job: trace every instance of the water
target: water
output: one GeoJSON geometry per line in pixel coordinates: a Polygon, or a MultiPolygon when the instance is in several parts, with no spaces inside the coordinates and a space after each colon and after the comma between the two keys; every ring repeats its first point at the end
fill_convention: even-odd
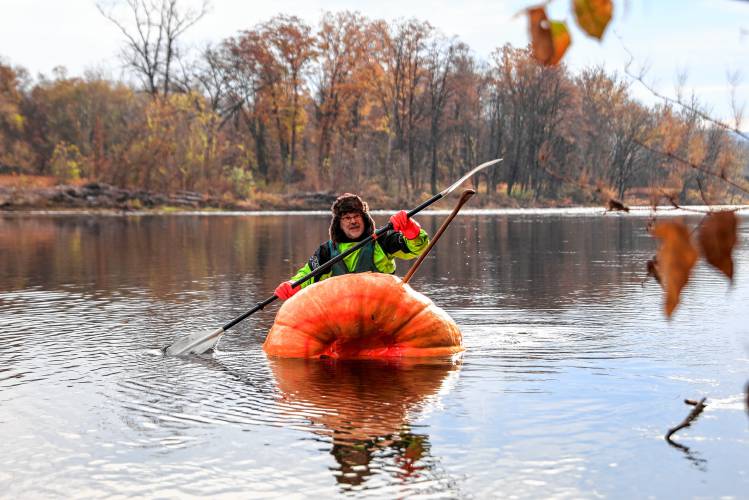
{"type": "MultiPolygon", "coordinates": [[[[186,333],[214,329],[272,294],[275,285],[292,274],[327,233],[326,214],[119,216],[5,214],[0,224],[0,498],[205,497],[215,498],[347,496],[385,498],[419,496],[434,498],[616,498],[749,497],[749,424],[743,390],[749,378],[749,223],[743,217],[733,286],[706,265],[699,263],[672,320],[663,318],[661,289],[651,280],[643,285],[645,261],[656,251],[642,215],[601,215],[600,211],[471,213],[457,218],[412,281],[413,287],[429,296],[459,323],[467,350],[460,359],[427,363],[268,360],[260,347],[278,309],[276,304],[242,322],[223,338],[215,354],[185,358],[163,357],[158,349],[186,333]],[[682,400],[708,397],[708,408],[691,427],[677,433],[672,447],[662,437],[691,411],[682,400]]],[[[444,215],[425,215],[419,219],[433,235],[444,215]]]]}

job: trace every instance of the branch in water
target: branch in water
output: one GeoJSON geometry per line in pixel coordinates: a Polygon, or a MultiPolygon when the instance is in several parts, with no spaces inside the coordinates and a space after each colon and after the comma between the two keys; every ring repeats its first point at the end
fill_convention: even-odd
{"type": "Polygon", "coordinates": [[[704,409],[706,405],[705,404],[706,398],[703,398],[699,401],[685,400],[685,403],[689,405],[694,405],[694,407],[684,420],[684,421],[675,427],[670,429],[664,438],[671,443],[671,436],[678,431],[686,427],[689,427],[694,420],[699,416],[704,409]]]}

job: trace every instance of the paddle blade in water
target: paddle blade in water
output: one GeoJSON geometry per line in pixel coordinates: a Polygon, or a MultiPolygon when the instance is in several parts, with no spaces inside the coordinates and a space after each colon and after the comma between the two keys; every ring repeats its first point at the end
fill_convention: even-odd
{"type": "Polygon", "coordinates": [[[166,355],[174,355],[176,356],[194,354],[202,354],[215,347],[224,331],[224,327],[222,327],[210,332],[203,332],[187,336],[178,340],[171,345],[164,348],[163,350],[166,355]]]}

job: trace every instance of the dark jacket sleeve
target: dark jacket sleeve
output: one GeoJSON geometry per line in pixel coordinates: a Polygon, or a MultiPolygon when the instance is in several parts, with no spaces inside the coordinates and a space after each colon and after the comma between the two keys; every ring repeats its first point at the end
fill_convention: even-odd
{"type": "Polygon", "coordinates": [[[330,252],[327,241],[319,246],[309,259],[308,262],[310,269],[313,271],[330,260],[330,252]]]}
{"type": "Polygon", "coordinates": [[[412,254],[417,255],[422,252],[414,252],[409,247],[406,239],[401,232],[397,232],[393,230],[388,231],[377,240],[384,251],[388,254],[393,255],[399,252],[406,254],[412,254]]]}
{"type": "MultiPolygon", "coordinates": [[[[309,258],[307,263],[297,271],[295,275],[291,277],[290,281],[294,282],[309,274],[325,263],[330,259],[330,254],[327,242],[325,242],[317,248],[313,254],[309,258]]],[[[301,287],[305,287],[315,282],[319,281],[319,277],[312,280],[308,280],[302,283],[301,287]]]]}

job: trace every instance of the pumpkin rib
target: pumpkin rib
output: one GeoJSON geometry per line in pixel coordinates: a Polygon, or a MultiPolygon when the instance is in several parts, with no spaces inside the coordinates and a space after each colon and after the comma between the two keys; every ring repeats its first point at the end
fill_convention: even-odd
{"type": "MultiPolygon", "coordinates": [[[[386,296],[385,300],[377,300],[378,310],[374,311],[362,312],[360,308],[351,312],[347,307],[345,312],[339,312],[333,316],[326,309],[324,305],[328,303],[327,297],[320,294],[312,294],[304,306],[304,316],[307,321],[292,320],[291,315],[282,316],[276,321],[281,325],[304,331],[327,332],[337,338],[344,336],[341,332],[342,328],[352,331],[352,323],[364,327],[365,331],[360,333],[370,334],[372,329],[385,329],[396,335],[413,319],[429,307],[429,303],[413,303],[405,305],[401,297],[386,296]],[[384,317],[380,310],[390,311],[388,317],[384,317]],[[372,320],[372,324],[366,325],[367,316],[372,320]],[[313,310],[312,305],[317,306],[317,314],[313,310]]],[[[345,300],[349,302],[368,302],[373,300],[370,288],[363,292],[357,293],[347,292],[345,300]]],[[[362,335],[352,335],[357,337],[362,335]]]]}
{"type": "MultiPolygon", "coordinates": [[[[316,299],[316,295],[311,295],[305,305],[305,309],[304,313],[309,316],[309,320],[305,322],[293,321],[295,316],[289,315],[280,317],[277,315],[276,320],[283,326],[295,330],[299,330],[308,335],[314,335],[319,333],[319,325],[312,319],[317,316],[322,317],[327,316],[325,304],[316,299]],[[319,313],[315,316],[313,312],[315,309],[319,313]]],[[[319,339],[324,342],[333,340],[332,334],[330,339],[319,339]]]]}
{"type": "Polygon", "coordinates": [[[408,334],[400,339],[403,342],[419,344],[429,337],[430,341],[427,346],[441,345],[449,346],[461,343],[461,336],[457,326],[445,311],[435,306],[425,310],[425,315],[428,310],[428,320],[422,321],[414,321],[410,324],[413,325],[408,334]],[[429,332],[437,332],[439,336],[429,336],[429,332]]]}

